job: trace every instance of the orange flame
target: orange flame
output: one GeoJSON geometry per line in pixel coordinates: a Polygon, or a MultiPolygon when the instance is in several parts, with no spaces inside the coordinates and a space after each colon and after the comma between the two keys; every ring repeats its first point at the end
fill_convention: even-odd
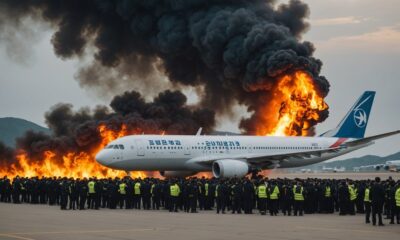
{"type": "Polygon", "coordinates": [[[328,105],[324,101],[324,100],[317,91],[311,78],[306,72],[298,71],[291,75],[286,75],[279,79],[273,90],[273,96],[262,110],[263,121],[258,126],[256,133],[258,135],[283,136],[303,136],[307,135],[312,121],[318,121],[320,117],[319,112],[328,109],[328,105]]]}
{"type": "MultiPolygon", "coordinates": [[[[2,167],[0,170],[0,176],[7,176],[12,178],[18,175],[24,177],[61,177],[84,178],[95,177],[100,178],[117,177],[121,178],[127,176],[127,172],[110,169],[98,164],[95,160],[96,153],[106,146],[110,142],[120,137],[136,133],[127,131],[127,127],[123,125],[120,130],[111,130],[106,127],[106,125],[99,125],[98,129],[97,129],[101,138],[101,142],[96,149],[90,152],[70,152],[59,157],[56,153],[49,150],[43,152],[41,161],[36,161],[28,157],[27,153],[20,149],[16,157],[17,162],[7,167],[2,167]]],[[[140,171],[129,172],[129,175],[134,178],[152,176],[156,175],[154,173],[144,172],[140,171]]]]}

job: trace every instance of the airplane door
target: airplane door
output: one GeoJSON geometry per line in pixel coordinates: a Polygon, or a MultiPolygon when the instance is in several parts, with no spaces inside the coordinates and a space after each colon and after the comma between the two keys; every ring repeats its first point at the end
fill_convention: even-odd
{"type": "Polygon", "coordinates": [[[135,141],[137,149],[137,156],[144,156],[145,154],[144,148],[144,144],[143,140],[139,139],[135,140],[135,141]]]}
{"type": "Polygon", "coordinates": [[[253,151],[251,150],[253,150],[251,146],[250,145],[246,148],[248,148],[248,153],[252,153],[253,151]]]}
{"type": "Polygon", "coordinates": [[[185,146],[184,149],[185,149],[184,154],[186,155],[190,155],[191,154],[190,147],[191,146],[185,146]]]}

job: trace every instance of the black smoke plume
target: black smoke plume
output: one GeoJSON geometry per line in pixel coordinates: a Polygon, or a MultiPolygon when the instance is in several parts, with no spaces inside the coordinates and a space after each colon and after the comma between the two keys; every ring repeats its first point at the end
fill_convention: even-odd
{"type": "Polygon", "coordinates": [[[0,140],[0,168],[5,168],[10,164],[14,163],[15,161],[14,154],[14,150],[11,148],[7,146],[2,142],[0,140]]]}
{"type": "MultiPolygon", "coordinates": [[[[301,70],[309,74],[323,97],[327,96],[329,89],[329,83],[320,73],[322,62],[312,56],[314,51],[312,43],[300,39],[309,26],[305,20],[309,14],[308,6],[299,0],[291,0],[286,4],[276,5],[276,0],[117,0],[2,0],[0,4],[1,20],[0,27],[28,18],[48,23],[56,30],[51,40],[56,55],[64,59],[91,55],[94,61],[78,70],[77,78],[81,85],[106,91],[131,82],[147,93],[159,87],[160,80],[154,80],[155,72],[161,72],[175,88],[196,87],[203,89],[200,99],[201,106],[211,108],[221,115],[230,111],[232,106],[237,103],[244,105],[254,114],[252,120],[244,120],[243,130],[251,133],[254,124],[258,122],[260,107],[272,96],[271,87],[282,75],[301,70]],[[94,74],[98,70],[103,74],[94,74]]],[[[164,108],[150,107],[141,116],[155,116],[163,120],[153,124],[167,124],[169,120],[161,115],[169,112],[164,108]]],[[[72,117],[71,122],[87,117],[84,111],[79,116],[72,117]]],[[[123,114],[125,109],[116,105],[118,114],[123,114]]],[[[68,126],[56,130],[61,133],[68,131],[68,126]]],[[[177,130],[181,127],[170,125],[177,130]]],[[[175,104],[180,104],[177,98],[175,104]]]]}
{"type": "MultiPolygon", "coordinates": [[[[99,148],[102,142],[102,138],[100,130],[100,126],[104,126],[107,130],[118,132],[125,128],[126,134],[159,134],[163,132],[167,134],[195,134],[199,127],[203,127],[205,133],[209,133],[215,127],[215,113],[205,108],[193,108],[188,106],[186,96],[178,91],[168,91],[159,93],[152,102],[146,102],[138,92],[133,91],[114,97],[110,105],[112,110],[104,106],[99,106],[92,110],[88,108],[84,108],[77,111],[73,111],[73,106],[69,104],[59,104],[54,106],[50,111],[45,114],[46,122],[53,135],[49,135],[42,133],[29,131],[22,137],[18,139],[16,144],[18,150],[23,150],[30,161],[38,161],[39,163],[44,160],[43,154],[47,151],[52,151],[55,155],[54,160],[59,162],[60,164],[64,161],[62,157],[69,153],[78,153],[80,152],[91,153],[99,148]]],[[[11,160],[13,164],[17,153],[0,142],[0,166],[10,166],[11,160]]]]}

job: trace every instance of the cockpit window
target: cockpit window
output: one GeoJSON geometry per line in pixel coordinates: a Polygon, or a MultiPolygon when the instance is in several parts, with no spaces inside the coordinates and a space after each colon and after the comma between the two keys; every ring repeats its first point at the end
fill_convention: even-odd
{"type": "Polygon", "coordinates": [[[114,147],[114,145],[109,145],[106,147],[106,149],[110,149],[114,147]]]}
{"type": "Polygon", "coordinates": [[[118,148],[123,150],[124,148],[125,147],[121,144],[118,146],[120,147],[118,148]]]}
{"type": "Polygon", "coordinates": [[[113,149],[119,149],[118,145],[114,145],[113,149]]]}

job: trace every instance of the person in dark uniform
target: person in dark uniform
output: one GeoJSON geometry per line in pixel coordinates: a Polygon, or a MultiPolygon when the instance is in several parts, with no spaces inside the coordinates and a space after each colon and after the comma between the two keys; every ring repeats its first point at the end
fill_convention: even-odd
{"type": "Polygon", "coordinates": [[[197,213],[197,205],[199,193],[199,189],[197,183],[197,181],[193,180],[192,180],[190,185],[189,186],[188,195],[190,208],[190,212],[193,213],[197,213]]]}
{"type": "Polygon", "coordinates": [[[339,215],[344,215],[348,214],[348,206],[350,205],[349,200],[350,202],[350,198],[349,189],[345,181],[342,181],[338,190],[338,195],[339,211],[339,215]]]}
{"type": "Polygon", "coordinates": [[[119,198],[119,196],[117,182],[114,180],[110,181],[109,181],[107,189],[108,189],[109,203],[109,208],[112,209],[116,209],[119,198]]]}
{"type": "Polygon", "coordinates": [[[181,196],[183,203],[183,210],[188,213],[190,210],[189,193],[190,183],[186,181],[182,186],[181,191],[182,189],[181,196]]]}
{"type": "Polygon", "coordinates": [[[378,221],[379,226],[384,226],[383,222],[382,221],[382,210],[385,199],[385,191],[380,181],[380,177],[375,177],[375,182],[372,186],[370,192],[371,203],[372,211],[372,221],[373,225],[376,225],[376,218],[378,215],[378,221]]]}
{"type": "Polygon", "coordinates": [[[78,206],[78,200],[79,192],[77,184],[77,181],[76,181],[71,178],[69,182],[70,182],[69,187],[69,209],[71,209],[75,210],[78,206]]]}
{"type": "Polygon", "coordinates": [[[19,204],[20,202],[21,183],[20,180],[19,176],[16,176],[13,181],[12,188],[12,195],[13,203],[15,204],[19,204]]]}
{"type": "Polygon", "coordinates": [[[108,183],[109,179],[105,180],[103,182],[102,201],[101,202],[101,208],[105,208],[108,207],[109,203],[108,187],[108,183]]]}
{"type": "MultiPolygon", "coordinates": [[[[224,180],[220,180],[215,189],[215,196],[217,200],[217,213],[218,215],[221,211],[223,215],[225,212],[227,200],[229,193],[229,189],[224,180]]],[[[231,213],[234,213],[234,209],[233,212],[231,213]]]]}
{"type": "Polygon", "coordinates": [[[291,216],[291,213],[293,201],[293,193],[291,185],[288,184],[290,183],[285,183],[282,187],[281,197],[282,209],[283,214],[286,215],[291,216]]]}
{"type": "Polygon", "coordinates": [[[134,196],[134,191],[133,182],[131,178],[129,178],[131,177],[127,178],[125,182],[126,182],[126,209],[131,209],[133,208],[134,196]]]}
{"type": "Polygon", "coordinates": [[[151,186],[148,179],[146,178],[141,186],[141,190],[143,206],[143,209],[148,210],[150,210],[151,206],[151,195],[150,190],[151,192],[151,186]]]}
{"type": "Polygon", "coordinates": [[[245,214],[252,214],[253,200],[254,200],[255,192],[254,186],[250,180],[246,178],[245,181],[245,183],[243,187],[243,205],[245,214]]]}
{"type": "Polygon", "coordinates": [[[394,224],[394,221],[396,213],[396,193],[397,187],[395,181],[391,180],[389,180],[390,191],[389,192],[389,197],[387,197],[391,200],[389,200],[390,214],[390,224],[394,224]]]}
{"type": "Polygon", "coordinates": [[[236,211],[239,214],[241,214],[242,206],[242,198],[244,194],[243,190],[243,186],[240,180],[236,180],[236,181],[232,186],[232,214],[235,214],[236,211]]]}
{"type": "Polygon", "coordinates": [[[88,191],[87,181],[83,180],[79,182],[79,210],[83,210],[85,209],[85,205],[87,197],[88,191]]]}
{"type": "Polygon", "coordinates": [[[67,210],[68,197],[69,193],[69,185],[65,177],[59,184],[60,188],[60,206],[61,210],[67,210]]]}

